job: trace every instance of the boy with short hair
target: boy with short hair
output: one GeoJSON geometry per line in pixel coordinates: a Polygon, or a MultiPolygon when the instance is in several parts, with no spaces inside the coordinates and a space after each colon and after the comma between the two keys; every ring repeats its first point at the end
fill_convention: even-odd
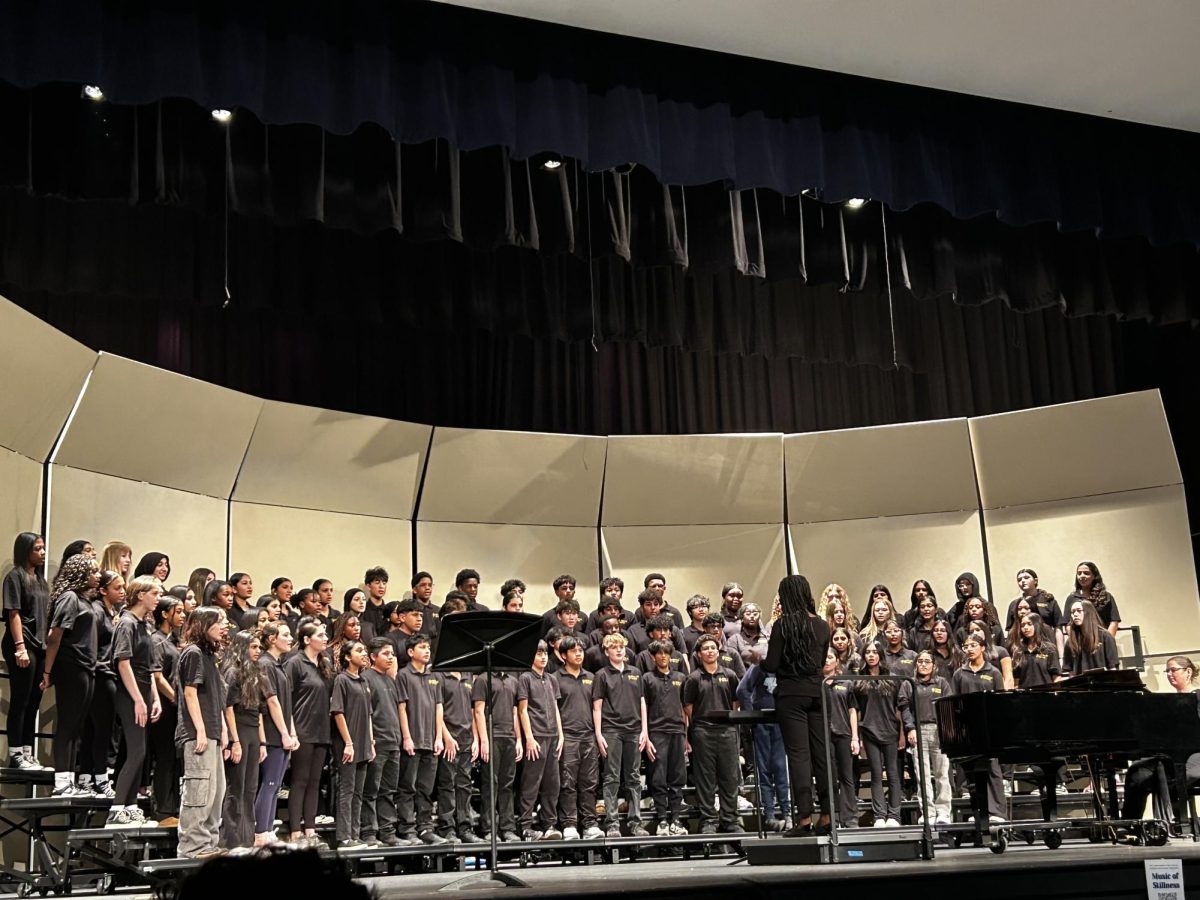
{"type": "Polygon", "coordinates": [[[622,790],[628,797],[629,836],[646,837],[650,835],[642,823],[640,806],[641,794],[640,768],[641,752],[647,744],[646,705],[638,670],[625,664],[627,640],[621,634],[609,634],[604,638],[602,646],[607,656],[607,663],[595,676],[593,687],[593,726],[599,754],[605,761],[603,789],[607,835],[619,838],[618,795],[622,790]]]}
{"type": "Polygon", "coordinates": [[[437,636],[441,614],[438,609],[431,601],[434,585],[432,575],[424,571],[419,571],[411,578],[412,598],[421,604],[423,616],[421,631],[432,638],[437,636]]]}
{"type": "Polygon", "coordinates": [[[374,638],[368,647],[372,665],[361,673],[370,688],[372,728],[375,740],[375,757],[369,763],[363,793],[360,838],[370,846],[398,846],[409,843],[395,834],[397,818],[395,802],[399,781],[401,743],[402,739],[399,720],[399,697],[393,667],[396,662],[392,643],[382,638],[374,638]]]}
{"type": "Polygon", "coordinates": [[[646,648],[640,651],[634,659],[634,665],[643,673],[652,672],[656,667],[652,646],[656,642],[665,642],[671,644],[671,667],[686,675],[691,671],[685,657],[677,649],[676,638],[682,641],[682,632],[673,628],[669,617],[660,615],[649,620],[646,625],[646,633],[649,639],[646,648]]]}
{"type": "Polygon", "coordinates": [[[492,734],[489,742],[485,709],[488,702],[488,676],[482,675],[475,678],[472,691],[472,700],[475,728],[479,738],[479,757],[481,764],[481,814],[486,840],[493,823],[498,830],[498,838],[506,842],[520,841],[514,811],[514,783],[517,763],[523,754],[516,706],[517,678],[504,670],[491,675],[492,705],[492,734]],[[495,794],[493,795],[487,767],[492,754],[495,754],[495,794]]]}
{"type": "Polygon", "coordinates": [[[691,622],[683,629],[685,647],[676,649],[684,649],[688,655],[694,652],[696,643],[704,634],[704,621],[711,609],[711,604],[708,598],[702,595],[696,594],[687,600],[686,609],[691,622]]]}
{"type": "Polygon", "coordinates": [[[659,836],[676,836],[688,833],[682,821],[683,788],[686,783],[686,753],[688,749],[681,694],[687,676],[672,665],[673,657],[678,656],[669,640],[654,640],[647,651],[654,665],[640,677],[646,705],[648,738],[646,753],[648,764],[648,783],[654,803],[657,826],[654,832],[659,836]]]}
{"type": "Polygon", "coordinates": [[[700,812],[701,834],[744,833],[737,817],[737,805],[739,776],[738,738],[734,729],[719,725],[709,725],[701,719],[707,713],[740,708],[735,693],[738,680],[718,663],[719,645],[716,637],[707,634],[696,643],[701,666],[688,676],[682,690],[682,700],[692,752],[692,782],[696,790],[696,804],[700,812]],[[720,806],[719,817],[714,805],[714,796],[719,796],[720,806]]]}
{"type": "MultiPolygon", "coordinates": [[[[723,667],[729,669],[738,681],[745,675],[745,665],[739,654],[729,652],[724,643],[724,619],[720,613],[710,613],[704,620],[705,635],[712,637],[716,640],[718,647],[718,664],[723,667]]],[[[697,650],[693,651],[690,662],[692,671],[699,669],[701,664],[697,641],[697,650]]]]}
{"type": "Polygon", "coordinates": [[[367,570],[364,575],[364,584],[367,597],[367,605],[362,616],[374,626],[374,630],[377,635],[381,635],[387,631],[388,625],[387,618],[384,612],[385,598],[389,579],[387,571],[382,567],[376,566],[367,570]]]}
{"type": "Polygon", "coordinates": [[[431,845],[447,843],[445,839],[434,832],[432,814],[436,777],[437,756],[443,752],[444,722],[441,677],[427,669],[430,658],[430,643],[427,635],[416,633],[408,636],[405,647],[409,663],[399,671],[396,678],[402,743],[397,806],[397,829],[403,839],[431,845]]]}
{"type": "Polygon", "coordinates": [[[620,578],[612,577],[607,577],[600,583],[600,599],[595,610],[589,614],[584,630],[590,634],[599,628],[601,619],[608,614],[613,614],[624,621],[625,613],[621,603],[623,597],[624,583],[620,578]]]}
{"type": "Polygon", "coordinates": [[[558,680],[547,675],[548,646],[540,641],[531,670],[520,674],[518,681],[518,714],[524,739],[525,750],[521,776],[520,799],[520,823],[524,840],[561,840],[563,835],[556,827],[558,795],[560,790],[559,763],[564,739],[558,708],[558,680]],[[538,812],[535,825],[535,806],[538,812]]]}
{"type": "MultiPolygon", "coordinates": [[[[437,797],[438,833],[449,841],[477,842],[481,839],[471,828],[471,814],[472,774],[475,761],[479,756],[479,736],[476,732],[472,701],[474,678],[471,673],[443,672],[443,698],[444,754],[438,759],[436,782],[437,797]]],[[[465,611],[465,601],[453,598],[446,603],[447,616],[465,611]]]]}
{"type": "MultiPolygon", "coordinates": [[[[594,643],[586,649],[584,659],[584,668],[593,673],[598,672],[608,664],[607,652],[603,644],[604,638],[612,634],[621,634],[619,628],[619,620],[614,616],[609,616],[602,621],[599,635],[597,635],[594,643]]],[[[633,665],[634,655],[626,643],[623,651],[625,664],[633,665]]]]}
{"type": "Polygon", "coordinates": [[[596,824],[596,796],[599,778],[599,757],[595,739],[592,708],[593,674],[583,668],[584,649],[573,636],[562,637],[559,647],[564,666],[554,675],[558,681],[560,721],[563,733],[563,748],[560,758],[560,786],[558,806],[558,823],[561,827],[563,838],[592,840],[602,838],[605,834],[596,824]]]}

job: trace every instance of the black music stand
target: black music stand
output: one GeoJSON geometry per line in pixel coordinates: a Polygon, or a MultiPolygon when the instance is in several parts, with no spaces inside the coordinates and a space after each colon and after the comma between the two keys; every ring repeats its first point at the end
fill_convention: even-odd
{"type": "Polygon", "coordinates": [[[489,753],[488,768],[491,866],[487,872],[473,874],[444,886],[441,891],[491,887],[497,883],[511,887],[528,887],[522,880],[499,870],[497,846],[496,795],[492,717],[493,707],[492,674],[497,671],[527,671],[531,669],[542,634],[543,617],[521,613],[487,612],[467,612],[446,616],[440,620],[439,633],[434,642],[431,668],[435,671],[463,671],[487,674],[487,700],[485,708],[489,753]]]}

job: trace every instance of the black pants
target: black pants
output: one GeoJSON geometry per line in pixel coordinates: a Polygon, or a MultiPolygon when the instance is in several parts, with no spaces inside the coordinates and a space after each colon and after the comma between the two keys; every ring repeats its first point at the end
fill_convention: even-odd
{"type": "MultiPolygon", "coordinates": [[[[494,735],[490,748],[494,762],[496,790],[495,797],[495,819],[499,836],[516,830],[516,823],[514,811],[514,785],[516,769],[515,748],[514,737],[494,735]]],[[[490,811],[493,807],[488,769],[489,763],[481,763],[482,791],[481,819],[485,830],[490,830],[492,823],[490,811]]]]}
{"type": "Polygon", "coordinates": [[[901,778],[898,757],[898,748],[896,740],[880,742],[865,733],[863,737],[871,771],[871,792],[873,813],[876,820],[891,819],[899,820],[900,812],[901,778]],[[885,770],[887,775],[887,792],[885,803],[882,774],[885,770]]]}
{"type": "Polygon", "coordinates": [[[838,823],[840,827],[853,827],[857,825],[857,779],[854,764],[854,758],[851,752],[849,735],[835,735],[833,737],[833,760],[835,765],[838,808],[838,823]]]}
{"type": "Polygon", "coordinates": [[[739,745],[736,732],[732,729],[697,725],[692,729],[690,740],[692,747],[692,782],[696,790],[696,804],[698,808],[701,827],[717,824],[718,820],[722,826],[733,825],[737,820],[738,777],[739,773],[738,753],[739,745]],[[719,815],[714,805],[714,796],[719,797],[720,805],[719,815]]]}
{"type": "Polygon", "coordinates": [[[555,825],[557,817],[557,805],[560,788],[559,763],[557,756],[557,736],[536,736],[542,751],[536,760],[525,759],[522,765],[519,801],[520,817],[519,822],[523,831],[535,828],[535,810],[537,830],[545,831],[555,825]]]}
{"type": "Polygon", "coordinates": [[[820,697],[799,693],[799,686],[785,679],[780,681],[776,694],[776,717],[782,733],[787,755],[795,821],[800,822],[809,818],[813,811],[813,784],[815,780],[822,811],[827,813],[832,809],[829,801],[826,762],[825,727],[820,697]]]}
{"type": "Polygon", "coordinates": [[[292,777],[288,807],[290,828],[293,833],[315,828],[321,776],[329,750],[329,744],[301,743],[300,747],[292,753],[291,766],[292,777]]]}
{"type": "MultiPolygon", "coordinates": [[[[225,795],[222,802],[221,833],[221,846],[227,849],[253,846],[255,834],[255,806],[259,777],[259,767],[260,743],[256,717],[253,723],[239,716],[236,723],[242,754],[239,762],[235,763],[230,759],[224,761],[226,784],[225,795]]],[[[156,798],[158,776],[156,767],[156,798]]]]}
{"type": "MultiPolygon", "coordinates": [[[[152,792],[154,810],[156,818],[178,817],[180,810],[180,782],[182,767],[179,751],[175,744],[175,731],[178,719],[178,707],[163,698],[162,703],[163,712],[158,721],[150,723],[148,734],[151,756],[153,760],[152,792]]],[[[254,738],[257,744],[257,731],[254,738]]]]}
{"type": "Polygon", "coordinates": [[[94,672],[68,662],[60,656],[52,674],[52,682],[55,690],[57,713],[53,750],[54,768],[56,772],[71,773],[73,780],[85,716],[93,694],[94,672]]]}
{"type": "Polygon", "coordinates": [[[113,759],[112,755],[113,735],[119,728],[116,717],[115,700],[118,685],[115,678],[99,673],[95,680],[91,703],[87,711],[87,721],[82,735],[79,764],[80,771],[85,774],[106,776],[107,770],[113,759]]]}
{"type": "Polygon", "coordinates": [[[365,783],[367,778],[369,762],[365,760],[341,763],[342,748],[335,745],[336,760],[336,838],[339,842],[357,840],[360,835],[365,783]]]}
{"type": "MultiPolygon", "coordinates": [[[[1151,758],[1137,761],[1130,765],[1125,777],[1122,819],[1140,819],[1145,812],[1146,802],[1158,785],[1158,769],[1160,762],[1167,780],[1168,797],[1162,799],[1167,800],[1177,794],[1175,768],[1172,760],[1151,758]]],[[[1200,782],[1200,753],[1189,755],[1186,761],[1185,776],[1189,789],[1200,782]]]]}
{"type": "Polygon", "coordinates": [[[595,812],[597,791],[599,786],[599,758],[595,737],[589,736],[577,738],[566,736],[560,762],[560,785],[558,805],[558,821],[562,828],[575,827],[581,832],[595,825],[597,820],[595,812]]]}
{"type": "Polygon", "coordinates": [[[649,739],[655,749],[655,759],[647,762],[647,778],[650,793],[654,803],[656,821],[661,822],[680,822],[684,788],[687,780],[687,765],[685,751],[685,735],[681,733],[650,732],[649,739]]]}
{"type": "Polygon", "coordinates": [[[33,746],[37,715],[39,710],[42,694],[40,686],[44,668],[44,651],[26,642],[30,665],[24,668],[17,666],[15,645],[10,631],[6,631],[0,645],[9,676],[10,702],[7,723],[7,736],[10,755],[24,746],[33,746]]]}
{"type": "MultiPolygon", "coordinates": [[[[395,797],[398,785],[401,748],[394,746],[388,747],[376,747],[376,757],[368,763],[363,789],[359,835],[364,841],[395,834],[397,817],[395,803],[395,797]]],[[[441,806],[441,800],[439,795],[439,813],[441,806]]]]}
{"type": "Polygon", "coordinates": [[[411,755],[401,750],[398,787],[396,797],[397,833],[410,838],[432,829],[433,803],[436,786],[437,758],[431,750],[417,750],[411,755]]]}
{"type": "MultiPolygon", "coordinates": [[[[147,748],[147,728],[136,723],[134,702],[124,684],[119,684],[115,700],[116,710],[124,739],[125,757],[116,779],[114,805],[132,806],[136,804],[138,789],[147,748]]],[[[149,684],[139,684],[138,688],[149,712],[151,700],[151,689],[149,684]]]]}
{"type": "Polygon", "coordinates": [[[443,836],[462,833],[470,829],[471,821],[472,772],[474,764],[470,757],[470,736],[459,741],[459,749],[453,761],[447,761],[444,756],[438,759],[436,778],[436,800],[439,828],[443,836]]]}

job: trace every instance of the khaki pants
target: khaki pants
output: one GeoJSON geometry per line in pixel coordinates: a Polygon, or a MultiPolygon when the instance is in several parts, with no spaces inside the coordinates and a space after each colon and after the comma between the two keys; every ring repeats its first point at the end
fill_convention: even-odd
{"type": "Polygon", "coordinates": [[[210,738],[203,754],[196,754],[196,741],[186,741],[182,751],[184,772],[180,814],[178,852],[180,856],[193,857],[218,847],[220,818],[226,785],[223,761],[218,741],[210,738]]]}

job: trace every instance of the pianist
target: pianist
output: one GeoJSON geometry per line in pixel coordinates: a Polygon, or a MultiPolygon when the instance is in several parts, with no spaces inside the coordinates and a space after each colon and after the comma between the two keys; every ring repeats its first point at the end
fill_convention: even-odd
{"type": "MultiPolygon", "coordinates": [[[[1141,760],[1131,765],[1126,775],[1122,816],[1126,819],[1137,819],[1143,816],[1147,799],[1154,790],[1160,759],[1154,758],[1141,760]]],[[[1196,671],[1193,662],[1186,656],[1174,656],[1168,660],[1166,669],[1169,682],[1177,693],[1197,693],[1194,681],[1196,671]]],[[[1190,754],[1186,761],[1185,774],[1189,791],[1200,781],[1200,752],[1190,754]]],[[[1161,760],[1171,788],[1175,786],[1172,762],[1165,758],[1161,760]]]]}

